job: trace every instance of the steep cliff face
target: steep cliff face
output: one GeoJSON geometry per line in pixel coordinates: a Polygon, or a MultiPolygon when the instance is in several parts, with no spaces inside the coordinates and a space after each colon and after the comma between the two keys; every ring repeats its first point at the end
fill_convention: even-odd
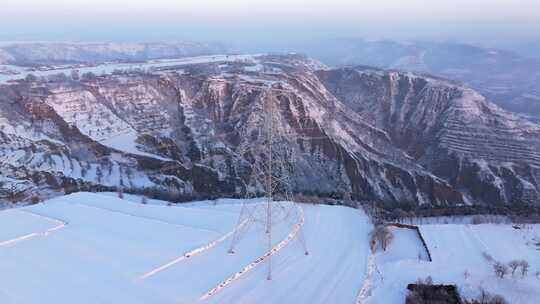
{"type": "Polygon", "coordinates": [[[469,89],[436,79],[407,74],[361,68],[328,70],[301,56],[255,56],[247,59],[161,68],[155,71],[110,75],[82,81],[23,83],[2,87],[0,117],[3,126],[1,140],[1,162],[4,177],[3,190],[19,191],[12,184],[23,183],[30,192],[40,187],[62,192],[66,188],[43,178],[37,183],[27,176],[15,175],[13,168],[23,168],[32,174],[36,172],[51,173],[76,185],[143,187],[155,187],[187,193],[231,195],[242,193],[244,176],[237,168],[254,161],[240,151],[252,143],[261,125],[263,103],[270,102],[276,105],[275,119],[278,123],[275,132],[295,151],[293,183],[296,191],[341,195],[347,192],[358,198],[383,201],[392,204],[532,203],[538,196],[538,141],[540,127],[517,118],[497,108],[469,89]]]}
{"type": "MultiPolygon", "coordinates": [[[[231,187],[217,177],[216,173],[211,170],[194,166],[187,167],[176,160],[137,150],[139,135],[126,116],[126,121],[120,118],[114,107],[107,108],[104,96],[92,94],[93,88],[78,85],[68,89],[63,83],[61,89],[55,83],[52,88],[9,87],[2,91],[4,97],[1,117],[2,121],[0,153],[2,176],[1,183],[5,193],[4,198],[26,198],[39,193],[47,195],[55,193],[119,187],[130,188],[155,188],[182,193],[192,193],[196,191],[207,193],[232,193],[231,187]],[[215,187],[208,189],[199,188],[191,180],[195,174],[202,180],[211,180],[215,187]]],[[[151,125],[147,119],[147,127],[151,125]]]]}
{"type": "Polygon", "coordinates": [[[320,78],[337,97],[348,102],[350,106],[366,120],[388,132],[393,144],[406,152],[433,174],[447,180],[453,188],[461,190],[473,201],[479,201],[487,203],[522,203],[533,204],[539,200],[540,127],[505,111],[490,103],[473,90],[436,79],[416,76],[404,73],[377,71],[363,68],[319,72],[320,78]]]}

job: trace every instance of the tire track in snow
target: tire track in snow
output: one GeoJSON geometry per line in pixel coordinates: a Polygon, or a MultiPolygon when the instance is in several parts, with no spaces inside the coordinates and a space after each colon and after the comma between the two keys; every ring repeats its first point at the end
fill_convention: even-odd
{"type": "Polygon", "coordinates": [[[63,228],[67,226],[67,222],[52,218],[33,212],[25,210],[16,210],[19,212],[25,213],[38,218],[47,220],[48,221],[53,222],[57,224],[57,226],[48,229],[44,231],[31,233],[17,238],[6,241],[0,242],[0,247],[4,247],[7,246],[30,239],[41,236],[45,237],[54,232],[63,228]]]}
{"type": "Polygon", "coordinates": [[[289,244],[297,235],[304,224],[305,221],[304,216],[303,209],[299,208],[300,212],[300,221],[294,225],[291,231],[286,238],[276,245],[269,251],[265,253],[265,254],[243,268],[238,272],[234,274],[210,290],[200,297],[200,300],[203,301],[208,299],[216,294],[222,290],[226,288],[249,272],[262,263],[267,259],[281,250],[289,244]]]}
{"type": "Polygon", "coordinates": [[[218,239],[204,246],[194,249],[171,261],[165,264],[142,275],[135,280],[138,281],[144,280],[170,268],[175,265],[185,260],[201,254],[206,251],[210,250],[230,237],[249,222],[246,218],[240,225],[239,225],[218,239]]]}

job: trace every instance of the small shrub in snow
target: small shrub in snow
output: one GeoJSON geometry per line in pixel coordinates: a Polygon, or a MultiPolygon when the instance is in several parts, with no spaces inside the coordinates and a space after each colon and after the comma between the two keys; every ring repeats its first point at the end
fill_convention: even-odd
{"type": "Polygon", "coordinates": [[[494,271],[496,276],[502,279],[507,274],[508,274],[509,269],[508,268],[505,264],[499,262],[495,262],[493,266],[494,271]]]}
{"type": "Polygon", "coordinates": [[[40,200],[39,196],[33,196],[31,199],[31,204],[37,204],[41,201],[40,200]]]}
{"type": "Polygon", "coordinates": [[[463,303],[466,304],[508,304],[508,303],[502,296],[494,294],[492,294],[488,292],[483,289],[481,289],[481,293],[480,294],[476,299],[470,300],[464,300],[463,303]]]}

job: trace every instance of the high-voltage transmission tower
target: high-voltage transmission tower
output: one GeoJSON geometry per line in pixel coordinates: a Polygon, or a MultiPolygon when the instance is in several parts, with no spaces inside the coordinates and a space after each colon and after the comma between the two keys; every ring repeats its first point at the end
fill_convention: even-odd
{"type": "MultiPolygon", "coordinates": [[[[243,223],[247,222],[243,229],[237,229],[233,236],[229,252],[232,254],[244,231],[255,224],[263,224],[268,252],[272,250],[273,245],[272,241],[273,225],[285,221],[297,224],[301,216],[298,206],[294,203],[292,195],[292,176],[294,169],[296,156],[295,145],[288,134],[283,128],[286,124],[281,122],[282,118],[279,112],[279,101],[274,92],[279,90],[270,89],[262,92],[262,108],[252,114],[253,124],[249,126],[242,136],[247,136],[238,150],[237,155],[248,160],[249,164],[237,170],[237,175],[241,171],[239,175],[246,175],[245,190],[246,200],[242,206],[238,220],[237,228],[243,223]],[[264,192],[264,203],[256,203],[250,200],[262,195],[264,192]]],[[[303,247],[305,255],[309,255],[304,238],[302,228],[300,226],[297,236],[303,247]]],[[[272,264],[271,255],[267,258],[268,272],[267,279],[272,280],[272,264]]]]}

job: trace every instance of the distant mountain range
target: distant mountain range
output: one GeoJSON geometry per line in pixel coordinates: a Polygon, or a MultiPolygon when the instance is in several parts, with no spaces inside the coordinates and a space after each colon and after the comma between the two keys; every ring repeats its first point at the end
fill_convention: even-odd
{"type": "MultiPolygon", "coordinates": [[[[464,44],[450,43],[416,42],[404,43],[392,41],[371,41],[347,38],[305,43],[300,42],[286,46],[285,50],[301,52],[330,66],[347,66],[362,65],[428,74],[461,82],[473,88],[504,109],[518,113],[540,123],[540,57],[527,58],[510,51],[478,47],[464,44]]],[[[88,63],[93,64],[111,61],[134,62],[156,59],[231,53],[232,49],[220,43],[179,42],[171,43],[58,43],[37,42],[33,43],[14,43],[0,45],[0,64],[5,63],[30,66],[42,65],[88,63]]],[[[535,44],[523,48],[535,53],[535,44]]]]}
{"type": "Polygon", "coordinates": [[[180,42],[172,43],[70,43],[34,42],[29,43],[13,43],[5,44],[0,46],[0,64],[12,64],[33,66],[38,65],[63,64],[84,63],[100,63],[108,61],[142,61],[151,59],[172,58],[201,55],[222,54],[226,53],[225,47],[220,44],[216,43],[180,42]]]}
{"type": "MultiPolygon", "coordinates": [[[[512,111],[526,115],[540,122],[540,56],[528,58],[508,51],[484,48],[464,44],[421,42],[402,43],[393,41],[368,41],[360,39],[336,39],[331,40],[308,43],[296,47],[300,51],[329,65],[341,66],[346,65],[366,65],[389,69],[396,69],[430,74],[462,82],[472,87],[503,108],[512,111]]],[[[533,44],[528,49],[533,53],[535,48],[533,44]]]]}

